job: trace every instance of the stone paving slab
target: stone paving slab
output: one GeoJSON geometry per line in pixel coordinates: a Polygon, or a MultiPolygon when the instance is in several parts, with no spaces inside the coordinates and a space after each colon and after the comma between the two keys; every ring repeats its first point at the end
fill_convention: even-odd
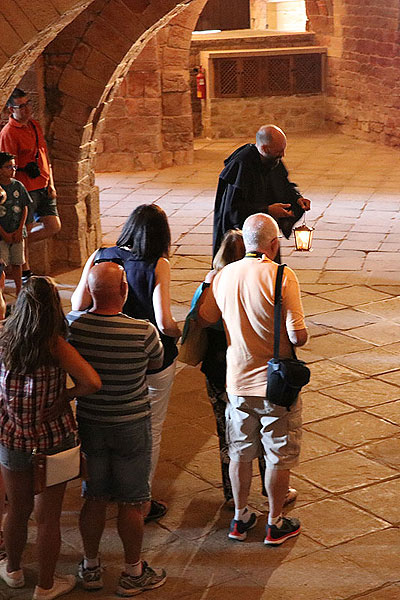
{"type": "MultiPolygon", "coordinates": [[[[161,521],[145,527],[144,556],[152,565],[166,567],[169,577],[165,586],[148,594],[155,600],[289,600],[399,600],[400,578],[398,566],[400,469],[400,282],[397,257],[400,246],[399,151],[327,131],[290,135],[286,163],[292,177],[314,204],[306,222],[314,227],[314,251],[309,254],[295,252],[292,239],[282,239],[283,260],[296,271],[300,282],[311,340],[298,354],[311,363],[312,380],[303,393],[304,443],[299,466],[293,472],[291,482],[299,491],[298,501],[287,511],[302,518],[303,534],[278,548],[264,547],[263,540],[268,503],[261,493],[260,477],[255,466],[249,503],[261,517],[244,544],[227,539],[227,528],[233,513],[223,502],[218,445],[214,419],[200,369],[179,365],[164,431],[160,461],[154,484],[154,496],[169,503],[169,512],[161,521]]],[[[174,238],[171,261],[173,312],[183,322],[193,292],[210,267],[213,201],[219,172],[228,153],[248,140],[197,140],[194,164],[141,173],[103,173],[98,176],[104,236],[103,243],[113,245],[127,215],[140,203],[157,202],[166,209],[174,238]]],[[[81,556],[78,517],[81,504],[78,482],[68,485],[62,518],[61,572],[73,573],[81,556]]],[[[97,598],[111,600],[122,564],[122,551],[115,527],[115,508],[110,507],[101,552],[107,565],[104,590],[95,594],[97,598]]],[[[31,598],[37,568],[33,545],[36,529],[31,522],[26,553],[27,588],[11,591],[0,582],[0,600],[31,598]]],[[[57,275],[64,308],[68,311],[69,299],[80,274],[80,269],[57,275]]],[[[81,600],[89,596],[79,587],[68,597],[81,600]]],[[[6,300],[15,301],[13,285],[7,281],[6,300]]]]}

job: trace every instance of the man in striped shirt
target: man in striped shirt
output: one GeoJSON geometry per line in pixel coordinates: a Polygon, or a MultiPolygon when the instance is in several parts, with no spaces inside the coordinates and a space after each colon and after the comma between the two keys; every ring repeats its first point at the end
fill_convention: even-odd
{"type": "Polygon", "coordinates": [[[164,570],[155,571],[140,559],[143,531],[143,504],[151,499],[148,482],[151,462],[151,439],[150,406],[147,394],[146,370],[160,368],[163,358],[163,348],[156,329],[151,323],[126,316],[121,312],[127,296],[128,289],[124,269],[113,262],[104,262],[92,267],[88,277],[88,285],[93,301],[93,307],[84,313],[71,312],[67,317],[70,324],[70,342],[98,372],[102,380],[102,387],[97,393],[77,399],[77,415],[82,448],[87,458],[88,480],[83,483],[85,502],[80,515],[80,527],[85,553],[78,572],[84,588],[90,590],[103,588],[102,573],[98,551],[105,524],[107,502],[112,501],[118,504],[118,531],[124,547],[125,565],[118,582],[117,593],[123,596],[130,596],[162,585],[167,578],[164,570]]]}

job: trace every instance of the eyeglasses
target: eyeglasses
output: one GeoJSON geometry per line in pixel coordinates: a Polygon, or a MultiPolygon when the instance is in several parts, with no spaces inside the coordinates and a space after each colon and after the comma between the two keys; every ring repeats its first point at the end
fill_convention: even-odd
{"type": "Polygon", "coordinates": [[[12,108],[15,109],[20,109],[27,108],[30,104],[31,101],[29,99],[27,102],[19,104],[20,105],[12,105],[12,108]]]}

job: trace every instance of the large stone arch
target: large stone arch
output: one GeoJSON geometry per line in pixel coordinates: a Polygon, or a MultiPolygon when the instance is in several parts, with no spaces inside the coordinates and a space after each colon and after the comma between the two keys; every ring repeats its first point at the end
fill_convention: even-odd
{"type": "Polygon", "coordinates": [[[0,3],[0,106],[3,106],[11,91],[15,87],[32,64],[38,58],[50,41],[54,39],[60,31],[75,19],[93,0],[34,0],[28,4],[25,11],[14,1],[0,3]]]}
{"type": "Polygon", "coordinates": [[[184,11],[170,20],[146,45],[132,64],[125,78],[116,93],[98,140],[96,163],[96,169],[101,171],[120,170],[139,170],[149,168],[162,168],[176,164],[191,163],[193,148],[193,136],[191,94],[191,87],[189,79],[189,61],[192,31],[207,0],[194,0],[184,11]]]}
{"type": "MultiPolygon", "coordinates": [[[[95,154],[96,136],[115,93],[133,61],[137,58],[143,48],[160,30],[189,6],[192,0],[177,2],[173,0],[95,0],[71,25],[65,28],[45,50],[45,88],[48,101],[49,119],[48,140],[53,162],[53,167],[60,199],[59,206],[63,227],[53,244],[55,260],[64,264],[79,265],[100,242],[100,227],[98,207],[98,191],[94,183],[93,161],[95,154]]],[[[168,86],[168,76],[164,76],[164,84],[168,86]]]]}

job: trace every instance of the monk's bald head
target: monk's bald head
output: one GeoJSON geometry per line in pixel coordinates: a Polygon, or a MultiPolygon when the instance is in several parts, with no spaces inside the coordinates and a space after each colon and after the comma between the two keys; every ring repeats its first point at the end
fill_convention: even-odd
{"type": "Polygon", "coordinates": [[[277,144],[286,145],[286,136],[282,130],[278,127],[271,124],[261,126],[256,135],[256,140],[257,144],[264,145],[268,145],[272,143],[277,144]]]}
{"type": "Polygon", "coordinates": [[[272,241],[277,239],[279,234],[278,226],[275,220],[270,216],[263,213],[257,213],[250,216],[245,220],[242,231],[246,251],[257,251],[266,253],[270,248],[272,241]]]}
{"type": "Polygon", "coordinates": [[[116,295],[121,294],[121,285],[126,281],[125,272],[123,267],[113,262],[102,262],[95,265],[89,271],[87,284],[90,293],[93,299],[102,299],[107,296],[116,295]]]}
{"type": "Polygon", "coordinates": [[[261,126],[256,135],[256,145],[258,150],[263,158],[274,159],[279,161],[284,156],[287,143],[286,136],[280,128],[271,124],[261,126]]]}

